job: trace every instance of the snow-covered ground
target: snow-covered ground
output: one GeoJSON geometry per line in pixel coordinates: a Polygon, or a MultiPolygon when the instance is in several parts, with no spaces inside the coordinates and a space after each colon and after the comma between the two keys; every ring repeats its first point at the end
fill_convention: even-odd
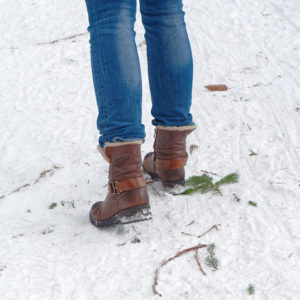
{"type": "MultiPolygon", "coordinates": [[[[100,299],[160,299],[151,292],[155,270],[163,260],[175,255],[177,251],[203,243],[215,242],[217,255],[221,262],[220,270],[213,272],[205,264],[206,249],[199,250],[200,261],[208,276],[202,276],[191,252],[178,258],[161,269],[157,289],[167,300],[188,299],[300,299],[300,30],[300,4],[298,0],[232,0],[224,1],[185,0],[186,22],[194,56],[194,86],[192,111],[199,128],[189,136],[188,145],[198,145],[190,156],[187,167],[187,176],[202,174],[202,170],[224,175],[237,170],[240,175],[240,183],[223,187],[223,197],[211,193],[175,197],[169,194],[158,184],[153,185],[159,194],[149,187],[153,220],[100,231],[89,223],[88,214],[91,204],[106,196],[107,165],[96,149],[98,134],[96,128],[97,109],[91,77],[86,9],[84,0],[22,0],[10,1],[0,0],[0,67],[1,71],[0,90],[0,300],[37,299],[100,299]],[[226,83],[230,89],[225,92],[208,92],[204,85],[226,83]],[[212,231],[200,239],[180,233],[200,234],[215,224],[221,224],[220,231],[212,231]],[[255,296],[249,296],[245,290],[251,282],[255,287],[255,296]],[[248,204],[249,200],[257,202],[257,208],[248,204]],[[52,202],[58,203],[54,209],[48,209],[52,202]],[[141,243],[131,243],[137,237],[141,243]],[[241,199],[238,203],[234,194],[241,199]]],[[[142,148],[144,154],[151,150],[154,132],[150,114],[151,102],[147,78],[146,50],[140,16],[138,12],[136,27],[143,78],[143,118],[147,132],[147,139],[142,148]]]]}

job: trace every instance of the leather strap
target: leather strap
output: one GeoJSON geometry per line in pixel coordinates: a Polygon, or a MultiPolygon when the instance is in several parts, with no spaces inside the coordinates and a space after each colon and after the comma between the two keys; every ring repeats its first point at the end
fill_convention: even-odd
{"type": "Polygon", "coordinates": [[[143,177],[138,177],[136,178],[132,178],[121,181],[112,181],[108,183],[109,191],[114,194],[119,194],[125,191],[131,190],[140,187],[145,187],[146,185],[146,183],[143,177]]]}
{"type": "Polygon", "coordinates": [[[172,159],[168,160],[157,159],[156,157],[155,162],[155,167],[158,169],[180,169],[184,167],[187,161],[187,157],[183,157],[185,158],[172,159]]]}

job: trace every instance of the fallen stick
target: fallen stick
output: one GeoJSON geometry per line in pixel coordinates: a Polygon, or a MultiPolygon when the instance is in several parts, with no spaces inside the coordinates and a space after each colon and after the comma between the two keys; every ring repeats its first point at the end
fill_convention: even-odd
{"type": "Polygon", "coordinates": [[[157,179],[152,180],[146,181],[146,184],[151,184],[160,180],[157,179]]]}
{"type": "Polygon", "coordinates": [[[42,42],[36,44],[38,45],[46,45],[53,44],[68,40],[73,39],[77,37],[80,37],[88,34],[88,32],[84,32],[82,33],[76,34],[69,36],[59,39],[54,40],[47,42],[42,42]]]}
{"type": "Polygon", "coordinates": [[[202,234],[200,235],[196,235],[184,232],[181,232],[182,235],[193,236],[199,238],[201,238],[202,237],[213,229],[215,228],[218,232],[219,228],[217,227],[222,225],[220,224],[216,225],[214,225],[208,230],[202,234]]]}
{"type": "Polygon", "coordinates": [[[216,173],[211,172],[204,170],[200,170],[201,172],[214,175],[217,176],[222,176],[216,173]]]}
{"type": "Polygon", "coordinates": [[[217,224],[219,225],[214,225],[208,230],[202,234],[197,236],[197,238],[201,238],[202,237],[209,232],[215,228],[218,232],[219,230],[218,226],[221,226],[221,224],[217,224]]]}
{"type": "Polygon", "coordinates": [[[157,189],[152,185],[154,183],[160,180],[156,179],[153,179],[155,180],[147,181],[146,182],[147,186],[149,184],[156,194],[160,197],[161,196],[157,189]]]}
{"type": "Polygon", "coordinates": [[[181,232],[182,235],[193,236],[195,235],[189,233],[183,232],[181,232]]]}
{"type": "Polygon", "coordinates": [[[150,185],[151,187],[158,196],[160,197],[161,195],[156,188],[153,187],[153,185],[150,185]]]}
{"type": "Polygon", "coordinates": [[[158,295],[162,298],[162,294],[161,294],[157,291],[156,286],[158,285],[158,281],[159,273],[160,269],[171,261],[186,253],[197,250],[201,248],[207,247],[208,246],[204,244],[200,244],[193,247],[185,249],[181,251],[177,252],[177,254],[170,258],[161,262],[160,266],[155,271],[154,282],[152,286],[152,288],[154,295],[158,295]]]}
{"type": "Polygon", "coordinates": [[[198,249],[196,249],[195,254],[194,256],[196,261],[198,265],[200,270],[203,274],[205,277],[207,275],[203,269],[199,260],[198,253],[198,249]]]}
{"type": "Polygon", "coordinates": [[[193,224],[195,221],[195,220],[192,221],[188,224],[184,226],[189,226],[193,224]]]}
{"type": "Polygon", "coordinates": [[[56,171],[57,170],[62,168],[62,166],[53,165],[51,169],[47,170],[44,171],[40,173],[39,177],[32,182],[33,183],[28,183],[21,186],[9,192],[5,195],[0,196],[0,199],[2,199],[14,193],[17,193],[24,189],[25,189],[39,182],[40,182],[40,180],[48,176],[49,177],[51,177],[56,171]]]}

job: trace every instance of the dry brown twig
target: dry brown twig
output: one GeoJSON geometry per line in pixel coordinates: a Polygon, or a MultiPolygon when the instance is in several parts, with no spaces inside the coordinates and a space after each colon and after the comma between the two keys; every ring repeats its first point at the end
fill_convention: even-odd
{"type": "Polygon", "coordinates": [[[160,269],[171,261],[186,253],[202,248],[206,247],[208,246],[204,244],[200,244],[193,247],[185,249],[181,251],[177,252],[177,254],[170,258],[166,260],[162,261],[158,269],[155,270],[154,282],[152,288],[154,294],[159,296],[162,297],[162,294],[161,294],[157,291],[156,286],[158,285],[158,281],[159,273],[160,269]]]}
{"type": "Polygon", "coordinates": [[[181,232],[182,235],[193,236],[195,235],[189,233],[181,232]]]}
{"type": "Polygon", "coordinates": [[[63,167],[55,165],[53,165],[51,169],[45,170],[40,173],[39,177],[35,180],[33,184],[34,184],[38,183],[41,179],[46,177],[47,176],[51,177],[54,173],[57,170],[63,167]]]}
{"type": "MultiPolygon", "coordinates": [[[[194,256],[200,270],[205,277],[207,275],[206,274],[200,263],[198,255],[198,250],[201,248],[207,247],[207,245],[205,244],[199,244],[199,245],[179,251],[176,255],[166,260],[163,260],[160,265],[155,271],[154,280],[154,282],[152,286],[153,293],[162,297],[162,294],[159,293],[156,288],[158,284],[159,272],[163,266],[164,266],[171,261],[187,252],[195,251],[195,255],[194,256]]],[[[197,236],[197,238],[201,238],[202,237],[209,232],[214,229],[219,230],[218,226],[221,226],[221,224],[217,224],[219,225],[213,225],[212,227],[202,234],[197,236]]],[[[196,236],[194,235],[183,232],[180,233],[183,234],[191,236],[196,236]]],[[[192,222],[186,225],[186,226],[190,225],[196,221],[192,221],[192,222]]]]}
{"type": "Polygon", "coordinates": [[[189,226],[193,224],[194,222],[195,224],[195,220],[192,221],[186,225],[184,226],[189,226]]]}
{"type": "Polygon", "coordinates": [[[202,237],[209,232],[214,229],[217,229],[215,230],[219,231],[219,228],[218,227],[222,225],[220,224],[216,225],[214,225],[208,230],[202,234],[197,236],[197,238],[201,238],[202,237]]]}
{"type": "Polygon", "coordinates": [[[146,184],[151,184],[160,180],[156,179],[153,179],[153,180],[146,181],[146,184]]]}
{"type": "Polygon", "coordinates": [[[216,173],[211,172],[204,170],[199,170],[204,173],[213,175],[218,176],[222,176],[216,173]]]}
{"type": "Polygon", "coordinates": [[[161,195],[157,189],[152,185],[150,185],[154,192],[160,197],[161,195]]]}
{"type": "Polygon", "coordinates": [[[190,153],[191,155],[194,151],[195,150],[199,148],[200,147],[194,144],[193,144],[191,145],[190,146],[190,153]]]}
{"type": "Polygon", "coordinates": [[[31,183],[27,183],[9,192],[5,195],[0,196],[0,199],[2,199],[14,193],[17,193],[26,188],[32,186],[32,185],[37,183],[42,179],[48,176],[51,177],[54,173],[57,170],[62,168],[62,166],[53,165],[51,169],[47,170],[41,172],[38,178],[36,179],[31,183]]]}
{"type": "Polygon", "coordinates": [[[76,34],[62,38],[54,40],[47,42],[42,42],[36,44],[38,45],[45,45],[54,44],[64,41],[74,39],[78,37],[80,37],[88,34],[88,32],[84,32],[82,33],[76,34]]]}
{"type": "Polygon", "coordinates": [[[200,235],[196,235],[184,232],[181,232],[182,235],[193,236],[199,238],[203,237],[203,236],[212,230],[215,229],[218,231],[219,229],[218,227],[222,225],[220,224],[216,225],[214,225],[209,229],[207,231],[200,235]]]}
{"type": "Polygon", "coordinates": [[[234,201],[239,202],[242,200],[235,194],[233,194],[234,198],[234,201]]]}
{"type": "Polygon", "coordinates": [[[195,255],[194,256],[196,261],[198,265],[200,270],[205,277],[207,275],[205,271],[203,269],[199,260],[198,253],[198,249],[195,250],[195,255]]]}
{"type": "Polygon", "coordinates": [[[157,179],[153,179],[155,180],[147,181],[146,182],[147,186],[149,184],[155,193],[160,197],[161,195],[159,192],[152,184],[160,180],[157,179]]]}

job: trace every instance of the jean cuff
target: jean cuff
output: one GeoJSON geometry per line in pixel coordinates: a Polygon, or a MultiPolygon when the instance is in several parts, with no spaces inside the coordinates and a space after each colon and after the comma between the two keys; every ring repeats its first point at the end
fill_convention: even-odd
{"type": "Polygon", "coordinates": [[[115,137],[109,140],[105,141],[99,139],[99,144],[101,148],[105,148],[103,147],[113,144],[125,142],[130,142],[137,141],[137,142],[142,144],[145,141],[144,138],[129,138],[115,137]]]}

